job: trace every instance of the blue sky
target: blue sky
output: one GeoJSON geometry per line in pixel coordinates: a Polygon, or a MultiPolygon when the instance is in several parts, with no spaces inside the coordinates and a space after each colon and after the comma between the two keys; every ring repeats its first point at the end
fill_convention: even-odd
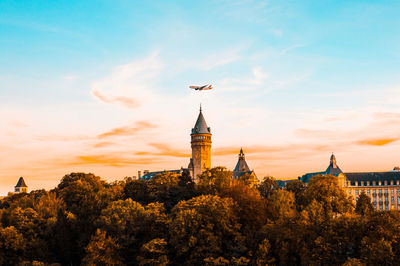
{"type": "Polygon", "coordinates": [[[281,178],[291,178],[326,166],[331,151],[335,151],[348,170],[385,170],[397,164],[394,153],[398,147],[400,112],[398,105],[400,98],[400,1],[394,1],[165,1],[16,1],[2,0],[0,4],[0,72],[0,145],[1,191],[6,191],[20,175],[26,175],[36,188],[44,183],[51,187],[68,171],[91,171],[110,180],[134,174],[145,166],[128,162],[142,162],[152,170],[186,166],[189,150],[188,133],[197,116],[199,102],[203,103],[206,119],[214,131],[215,165],[235,166],[236,150],[247,147],[249,163],[261,177],[268,174],[281,178]],[[215,91],[198,93],[188,90],[188,85],[213,83],[215,91]],[[105,142],[100,135],[121,128],[131,128],[132,135],[126,132],[105,142]],[[107,163],[119,159],[126,162],[121,165],[107,163]],[[368,163],[377,153],[380,159],[368,163]],[[49,166],[38,168],[31,167],[45,164],[49,166]],[[94,156],[97,160],[85,160],[94,156]]]}

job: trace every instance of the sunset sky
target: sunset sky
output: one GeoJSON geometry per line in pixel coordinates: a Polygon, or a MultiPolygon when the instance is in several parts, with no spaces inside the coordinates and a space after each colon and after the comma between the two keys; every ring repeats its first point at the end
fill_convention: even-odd
{"type": "Polygon", "coordinates": [[[20,176],[24,177],[29,189],[52,188],[58,184],[63,175],[72,172],[92,172],[110,181],[136,175],[138,170],[160,170],[187,167],[190,156],[190,131],[195,122],[202,102],[204,116],[212,131],[212,166],[221,165],[231,169],[236,165],[238,151],[243,147],[248,163],[260,179],[267,174],[281,179],[296,178],[304,173],[325,170],[333,151],[343,171],[387,171],[400,164],[400,1],[253,1],[249,0],[221,1],[27,1],[1,0],[0,5],[0,196],[12,191],[20,176]],[[189,85],[213,84],[214,90],[201,92],[190,90],[189,85]]]}

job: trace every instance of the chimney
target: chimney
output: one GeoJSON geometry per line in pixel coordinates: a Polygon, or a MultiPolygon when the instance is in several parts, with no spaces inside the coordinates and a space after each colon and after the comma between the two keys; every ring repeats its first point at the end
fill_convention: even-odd
{"type": "Polygon", "coordinates": [[[141,177],[141,171],[138,171],[138,179],[142,178],[141,177]]]}

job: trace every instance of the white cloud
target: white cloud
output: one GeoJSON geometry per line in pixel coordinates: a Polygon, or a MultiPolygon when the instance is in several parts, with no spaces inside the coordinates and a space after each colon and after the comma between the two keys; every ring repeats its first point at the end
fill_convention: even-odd
{"type": "Polygon", "coordinates": [[[152,92],[156,83],[158,75],[163,68],[163,65],[158,56],[160,52],[156,51],[149,56],[143,59],[137,60],[127,64],[116,67],[111,74],[97,81],[92,84],[92,94],[98,99],[106,103],[122,105],[126,107],[133,108],[138,106],[137,102],[146,102],[152,98],[152,92]]]}

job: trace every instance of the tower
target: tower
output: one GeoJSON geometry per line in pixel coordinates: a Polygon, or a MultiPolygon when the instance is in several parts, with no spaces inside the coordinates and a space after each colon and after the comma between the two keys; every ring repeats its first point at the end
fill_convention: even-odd
{"type": "Polygon", "coordinates": [[[20,177],[18,181],[16,186],[15,187],[15,193],[26,193],[28,192],[28,188],[23,178],[24,177],[20,177]]]}
{"type": "Polygon", "coordinates": [[[239,157],[236,166],[233,171],[234,174],[234,178],[239,178],[242,174],[246,172],[250,172],[250,168],[249,168],[245,159],[245,157],[242,147],[238,156],[239,157]]]}
{"type": "Polygon", "coordinates": [[[194,127],[191,132],[191,139],[192,157],[189,166],[189,170],[194,180],[197,181],[197,177],[206,169],[211,168],[211,129],[207,125],[202,112],[201,105],[200,108],[200,112],[194,127]]]}
{"type": "Polygon", "coordinates": [[[335,154],[334,156],[333,152],[330,158],[330,164],[327,169],[325,174],[334,175],[338,175],[343,172],[341,170],[337,164],[335,154]]]}

